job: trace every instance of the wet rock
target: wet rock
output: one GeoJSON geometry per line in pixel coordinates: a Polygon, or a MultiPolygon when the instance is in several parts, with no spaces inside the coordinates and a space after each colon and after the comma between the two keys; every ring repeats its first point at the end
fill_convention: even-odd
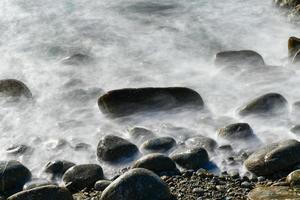
{"type": "Polygon", "coordinates": [[[78,53],[74,54],[70,56],[65,58],[61,61],[63,63],[61,64],[70,65],[80,65],[89,64],[94,60],[88,55],[86,55],[81,53],[78,53]]]}
{"type": "Polygon", "coordinates": [[[57,161],[52,161],[48,163],[47,164],[45,168],[45,172],[50,174],[54,177],[60,177],[70,168],[74,166],[75,166],[75,164],[71,162],[64,160],[55,160],[57,161]]]}
{"type": "Polygon", "coordinates": [[[168,187],[157,175],[150,171],[142,168],[137,168],[139,169],[134,169],[130,170],[118,178],[109,185],[102,193],[101,200],[133,200],[167,200],[171,199],[170,191],[168,187]]]}
{"type": "Polygon", "coordinates": [[[229,140],[241,140],[245,139],[252,138],[255,136],[251,127],[246,123],[234,123],[236,124],[232,124],[218,130],[218,136],[221,138],[229,140]]]}
{"type": "Polygon", "coordinates": [[[263,57],[261,55],[254,51],[248,50],[242,50],[240,51],[228,51],[220,52],[216,54],[215,65],[220,66],[256,66],[254,67],[260,66],[264,66],[265,64],[263,57]]]}
{"type": "Polygon", "coordinates": [[[256,98],[248,103],[243,107],[239,110],[239,114],[243,116],[252,115],[260,115],[269,114],[267,115],[275,114],[279,114],[286,113],[288,110],[288,103],[286,99],[281,95],[277,93],[269,93],[256,98]]]}
{"type": "Polygon", "coordinates": [[[7,154],[14,155],[20,155],[31,152],[32,150],[29,146],[22,144],[18,145],[16,145],[10,146],[10,147],[6,149],[7,154]]]}
{"type": "Polygon", "coordinates": [[[202,136],[203,135],[199,135],[189,139],[185,142],[186,146],[191,147],[189,148],[194,148],[201,147],[205,149],[210,152],[213,152],[217,146],[217,142],[214,140],[208,137],[202,136]]]}
{"type": "Polygon", "coordinates": [[[206,150],[202,148],[195,148],[197,149],[193,149],[188,152],[184,153],[175,154],[171,156],[172,160],[173,160],[181,167],[190,170],[197,170],[201,168],[203,168],[204,164],[206,164],[209,160],[208,154],[206,150]]]}
{"type": "Polygon", "coordinates": [[[76,192],[81,190],[85,188],[91,188],[94,186],[95,182],[104,178],[103,175],[103,171],[101,167],[101,166],[94,164],[86,164],[82,165],[78,165],[74,166],[67,170],[63,176],[63,181],[67,189],[72,192],[76,192]]]}
{"type": "Polygon", "coordinates": [[[147,141],[142,144],[141,148],[147,151],[154,152],[165,152],[169,150],[175,146],[176,144],[176,142],[174,138],[170,137],[157,137],[159,138],[154,138],[147,141]]]}
{"type": "Polygon", "coordinates": [[[23,191],[13,195],[8,198],[7,200],[55,200],[73,200],[72,194],[66,189],[61,187],[55,186],[42,186],[44,187],[39,187],[32,189],[23,191]]]}
{"type": "Polygon", "coordinates": [[[12,160],[10,161],[1,161],[0,164],[0,191],[1,193],[6,195],[10,195],[16,192],[21,191],[25,183],[28,182],[31,178],[31,173],[28,168],[27,168],[19,162],[17,161],[12,160]]]}
{"type": "Polygon", "coordinates": [[[281,142],[268,145],[258,150],[249,156],[244,163],[247,169],[255,174],[259,176],[263,176],[270,175],[274,173],[277,173],[281,171],[290,170],[295,165],[300,162],[300,157],[298,156],[300,152],[300,143],[295,140],[286,140],[281,142]]]}
{"type": "Polygon", "coordinates": [[[99,160],[114,162],[124,158],[128,158],[133,156],[138,153],[138,149],[137,146],[124,139],[117,136],[112,135],[108,135],[99,141],[97,149],[97,156],[99,160]]]}
{"type": "Polygon", "coordinates": [[[177,170],[176,165],[172,159],[162,154],[156,153],[152,154],[151,154],[144,156],[138,160],[133,164],[132,168],[144,168],[152,171],[158,174],[162,172],[166,172],[175,171],[177,170]]]}
{"type": "Polygon", "coordinates": [[[155,137],[155,135],[152,131],[142,127],[135,127],[129,131],[129,133],[131,137],[132,138],[137,141],[146,141],[144,140],[149,139],[155,137]]]}
{"type": "Polygon", "coordinates": [[[293,59],[296,54],[300,49],[300,38],[294,37],[290,37],[288,41],[288,52],[290,59],[293,59]]]}
{"type": "Polygon", "coordinates": [[[295,64],[299,64],[300,60],[300,50],[298,51],[297,52],[293,58],[292,63],[295,64]]]}
{"type": "Polygon", "coordinates": [[[300,186],[300,170],[296,170],[292,172],[287,176],[286,180],[288,184],[289,182],[290,186],[300,186]]]}
{"type": "Polygon", "coordinates": [[[285,200],[289,199],[298,200],[300,199],[300,190],[295,188],[293,189],[286,186],[272,186],[270,187],[258,187],[252,190],[248,195],[249,200],[285,200]]]}
{"type": "Polygon", "coordinates": [[[35,179],[31,180],[32,181],[26,183],[23,188],[23,190],[28,190],[39,187],[53,185],[57,185],[57,183],[49,182],[48,180],[42,179],[35,179]]]}
{"type": "Polygon", "coordinates": [[[290,130],[291,132],[298,135],[299,133],[300,135],[300,125],[297,125],[293,126],[290,130]]]}
{"type": "Polygon", "coordinates": [[[30,91],[26,85],[20,81],[13,79],[3,79],[5,80],[0,80],[0,96],[9,97],[13,97],[14,99],[12,100],[18,100],[22,97],[24,97],[28,99],[32,99],[32,95],[30,91]]]}
{"type": "Polygon", "coordinates": [[[197,92],[193,90],[188,88],[178,87],[171,87],[167,88],[131,88],[115,90],[110,91],[99,98],[98,103],[99,108],[103,113],[108,115],[112,117],[119,117],[126,116],[142,112],[149,111],[157,111],[168,110],[179,107],[193,107],[202,108],[204,105],[203,101],[201,97],[197,92]]]}
{"type": "Polygon", "coordinates": [[[105,180],[100,180],[96,182],[94,186],[94,189],[98,191],[102,191],[106,189],[112,182],[113,181],[105,180]]]}

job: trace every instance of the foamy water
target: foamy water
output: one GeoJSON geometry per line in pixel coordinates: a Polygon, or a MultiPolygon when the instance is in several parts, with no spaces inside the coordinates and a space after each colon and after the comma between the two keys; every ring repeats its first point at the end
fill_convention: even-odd
{"type": "MultiPolygon", "coordinates": [[[[117,0],[113,1],[69,0],[12,0],[2,0],[0,4],[0,78],[14,78],[23,81],[31,90],[35,99],[35,104],[24,109],[2,106],[0,110],[1,159],[18,159],[30,168],[38,177],[42,168],[48,161],[56,159],[65,159],[78,163],[98,163],[95,152],[97,143],[102,136],[108,134],[116,134],[128,139],[128,130],[136,125],[148,127],[158,135],[173,135],[179,142],[184,140],[183,134],[166,132],[166,127],[172,126],[190,128],[192,132],[186,133],[187,137],[200,134],[217,139],[216,129],[234,122],[248,122],[256,134],[263,142],[268,143],[288,138],[297,138],[288,130],[300,120],[292,111],[289,116],[271,119],[239,118],[235,111],[247,101],[267,92],[279,92],[289,101],[290,108],[295,101],[300,100],[299,71],[297,67],[287,66],[287,40],[289,36],[300,36],[300,28],[288,23],[282,12],[274,7],[270,1],[246,0],[158,1],[117,0]],[[140,116],[134,119],[116,120],[109,119],[100,112],[97,105],[97,99],[105,91],[127,87],[143,87],[146,86],[182,86],[189,87],[197,91],[205,101],[206,111],[194,113],[162,114],[154,116],[140,116]],[[260,53],[268,65],[277,66],[269,70],[249,70],[242,73],[227,72],[214,64],[214,56],[218,51],[250,49],[260,53]],[[84,53],[94,58],[92,63],[75,66],[61,64],[62,59],[75,53],[84,53]],[[33,148],[33,152],[20,156],[11,156],[6,154],[6,148],[15,144],[26,144],[33,148]],[[86,148],[75,148],[79,143],[85,143],[86,148]]],[[[104,165],[105,174],[112,174],[119,167],[104,165]]],[[[217,156],[210,157],[222,170],[221,158],[217,156]]],[[[237,151],[244,146],[236,146],[237,151]]]]}

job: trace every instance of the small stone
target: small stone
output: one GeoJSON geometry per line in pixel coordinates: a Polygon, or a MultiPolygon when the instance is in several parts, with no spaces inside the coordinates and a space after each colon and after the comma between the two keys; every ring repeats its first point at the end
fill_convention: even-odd
{"type": "Polygon", "coordinates": [[[45,172],[51,174],[52,174],[53,177],[60,177],[70,168],[74,166],[75,166],[75,164],[71,162],[64,160],[55,160],[57,161],[52,161],[48,163],[47,164],[45,168],[45,172]]]}
{"type": "Polygon", "coordinates": [[[104,191],[112,182],[113,181],[105,180],[100,180],[96,182],[94,186],[94,189],[98,191],[104,191]]]}
{"type": "Polygon", "coordinates": [[[300,186],[300,170],[296,170],[292,172],[288,175],[286,179],[287,183],[288,183],[292,186],[300,186]]]}
{"type": "Polygon", "coordinates": [[[147,151],[154,152],[165,152],[169,150],[176,145],[176,140],[171,137],[157,137],[159,138],[154,138],[147,141],[142,144],[141,148],[147,151]]]}

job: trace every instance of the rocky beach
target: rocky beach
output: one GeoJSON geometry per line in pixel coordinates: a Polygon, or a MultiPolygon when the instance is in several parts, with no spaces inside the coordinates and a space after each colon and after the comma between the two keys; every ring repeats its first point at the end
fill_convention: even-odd
{"type": "Polygon", "coordinates": [[[299,87],[300,43],[300,0],[276,0],[268,2],[237,0],[222,2],[215,0],[193,1],[129,1],[123,0],[94,2],[90,0],[36,1],[17,1],[3,1],[0,12],[0,51],[2,55],[0,62],[0,131],[1,135],[0,146],[0,200],[281,200],[300,199],[300,91],[299,87]]]}

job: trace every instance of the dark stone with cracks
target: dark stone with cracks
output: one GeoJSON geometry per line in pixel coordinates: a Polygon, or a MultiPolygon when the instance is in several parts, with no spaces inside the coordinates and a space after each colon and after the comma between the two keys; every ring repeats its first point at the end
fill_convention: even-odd
{"type": "Polygon", "coordinates": [[[101,200],[170,200],[171,196],[170,191],[167,185],[154,173],[146,169],[138,168],[136,169],[132,169],[127,172],[118,178],[109,185],[102,193],[101,200]]]}
{"type": "Polygon", "coordinates": [[[119,160],[125,158],[131,157],[138,153],[138,149],[137,146],[124,139],[117,136],[112,135],[108,135],[99,141],[97,149],[97,156],[99,160],[114,162],[119,160]]]}
{"type": "Polygon", "coordinates": [[[179,107],[193,107],[202,108],[204,105],[203,101],[200,95],[195,91],[191,89],[182,87],[168,87],[166,88],[130,88],[115,90],[110,91],[99,98],[98,105],[101,111],[105,114],[107,114],[112,117],[119,117],[126,116],[134,114],[141,112],[150,111],[157,111],[168,110],[173,109],[179,107]]]}

